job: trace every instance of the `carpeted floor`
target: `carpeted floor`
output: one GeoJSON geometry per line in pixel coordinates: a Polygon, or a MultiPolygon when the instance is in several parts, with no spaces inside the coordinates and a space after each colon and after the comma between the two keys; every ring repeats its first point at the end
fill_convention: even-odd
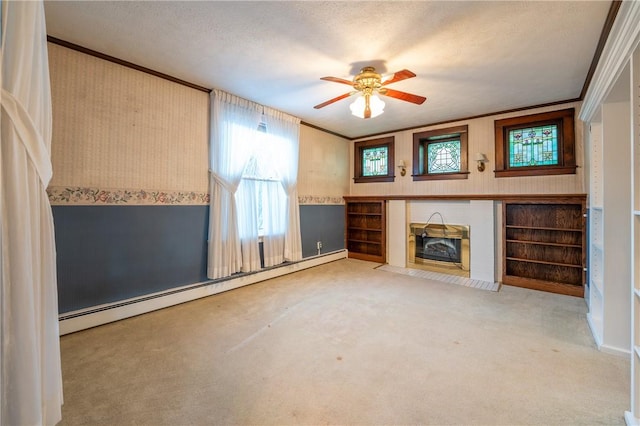
{"type": "Polygon", "coordinates": [[[545,424],[624,424],[623,415],[629,404],[629,360],[597,351],[585,320],[587,310],[583,299],[505,286],[498,293],[374,269],[378,264],[346,259],[218,295],[62,337],[61,342],[65,401],[62,425],[359,424],[545,424]]]}

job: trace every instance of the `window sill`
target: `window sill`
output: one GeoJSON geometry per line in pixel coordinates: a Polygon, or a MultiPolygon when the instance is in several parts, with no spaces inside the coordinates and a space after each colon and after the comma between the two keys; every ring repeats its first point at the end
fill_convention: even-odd
{"type": "Polygon", "coordinates": [[[565,174],[576,174],[576,166],[548,166],[539,168],[523,169],[495,170],[494,173],[496,178],[505,177],[532,176],[562,175],[565,174]]]}
{"type": "Polygon", "coordinates": [[[469,172],[467,171],[465,172],[447,173],[423,175],[412,175],[414,181],[442,180],[468,179],[469,172]]]}
{"type": "Polygon", "coordinates": [[[370,177],[355,177],[354,180],[355,183],[365,183],[386,182],[392,182],[395,180],[395,176],[372,176],[370,177]]]}

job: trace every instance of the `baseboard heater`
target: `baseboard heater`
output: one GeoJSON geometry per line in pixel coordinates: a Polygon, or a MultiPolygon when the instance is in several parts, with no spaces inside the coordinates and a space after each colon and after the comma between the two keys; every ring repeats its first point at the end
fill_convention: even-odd
{"type": "Polygon", "coordinates": [[[193,284],[143,296],[66,313],[59,315],[59,331],[61,336],[67,334],[112,322],[205,297],[292,273],[312,267],[342,259],[347,257],[347,250],[339,250],[328,253],[306,258],[300,261],[286,263],[254,272],[238,274],[228,277],[193,284]]]}

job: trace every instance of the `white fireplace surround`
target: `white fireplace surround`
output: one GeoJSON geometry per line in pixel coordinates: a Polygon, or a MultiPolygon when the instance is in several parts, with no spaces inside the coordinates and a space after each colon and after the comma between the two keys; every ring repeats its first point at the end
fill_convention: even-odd
{"type": "Polygon", "coordinates": [[[388,250],[387,257],[388,263],[393,266],[407,267],[407,252],[408,224],[414,222],[425,222],[435,212],[439,212],[443,216],[445,223],[458,224],[468,224],[470,228],[470,278],[476,280],[495,282],[497,277],[496,250],[497,252],[495,229],[497,211],[493,200],[436,201],[426,200],[388,200],[387,231],[388,250]]]}

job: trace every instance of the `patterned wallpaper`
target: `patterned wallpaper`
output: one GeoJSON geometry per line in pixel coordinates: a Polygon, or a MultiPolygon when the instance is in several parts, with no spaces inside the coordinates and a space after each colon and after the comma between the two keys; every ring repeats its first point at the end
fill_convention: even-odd
{"type": "MultiPolygon", "coordinates": [[[[53,178],[47,191],[52,205],[204,205],[209,203],[208,153],[209,94],[139,71],[54,44],[48,43],[53,111],[53,133],[52,148],[53,178]]],[[[298,191],[300,204],[344,204],[343,196],[349,192],[349,142],[342,138],[302,125],[300,135],[300,154],[298,191]]]]}
{"type": "Polygon", "coordinates": [[[307,126],[302,125],[300,132],[300,150],[298,184],[298,191],[300,204],[344,204],[343,196],[349,194],[349,154],[350,144],[348,140],[333,135],[307,126]]]}
{"type": "Polygon", "coordinates": [[[48,43],[49,53],[53,111],[53,129],[52,150],[53,172],[51,187],[92,188],[138,191],[142,188],[157,188],[163,191],[208,192],[208,94],[158,77],[57,45],[48,43]]]}

